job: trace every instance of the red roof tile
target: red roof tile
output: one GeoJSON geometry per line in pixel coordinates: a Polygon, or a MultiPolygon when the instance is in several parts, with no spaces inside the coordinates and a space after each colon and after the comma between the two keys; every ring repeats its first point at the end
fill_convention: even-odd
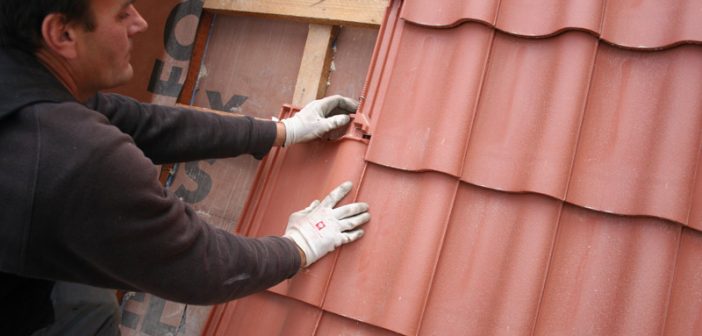
{"type": "MultiPolygon", "coordinates": [[[[656,8],[652,2],[624,1],[637,16],[631,20],[617,4],[570,1],[555,10],[546,10],[563,2],[547,1],[528,6],[516,1],[416,1],[394,2],[374,54],[364,105],[356,119],[370,119],[370,142],[349,136],[339,141],[320,141],[273,151],[261,167],[241,228],[249,235],[282,234],[289,213],[299,210],[343,180],[354,180],[356,189],[350,199],[369,202],[373,216],[364,237],[265,294],[287,306],[279,319],[304,304],[322,313],[299,320],[302,326],[316,318],[319,328],[312,330],[290,325],[302,334],[358,333],[366,335],[404,334],[472,335],[527,334],[688,334],[698,332],[702,322],[702,278],[698,271],[702,265],[702,218],[702,99],[702,38],[687,14],[678,21],[668,21],[657,38],[640,32],[651,26],[642,13],[656,13],[666,17],[686,2],[656,8]],[[541,19],[527,18],[532,11],[543,14],[541,19]],[[637,21],[627,29],[625,20],[637,21]]],[[[218,308],[221,313],[232,305],[258,308],[247,299],[218,308]]],[[[237,312],[214,320],[240,319],[237,312]]]]}
{"type": "Polygon", "coordinates": [[[499,11],[495,25],[500,30],[513,34],[524,36],[549,36],[564,31],[578,29],[597,34],[600,30],[603,10],[606,0],[557,0],[535,1],[509,0],[500,0],[499,11]]]}
{"type": "Polygon", "coordinates": [[[467,152],[462,177],[464,181],[500,190],[537,192],[561,199],[565,196],[584,108],[586,103],[590,77],[597,44],[593,38],[581,32],[569,32],[553,38],[533,41],[498,33],[495,37],[478,107],[477,114],[467,152]]]}
{"type": "Polygon", "coordinates": [[[702,43],[702,7],[698,0],[680,0],[670,1],[648,0],[611,0],[606,3],[604,11],[604,17],[601,28],[601,37],[608,42],[621,46],[640,49],[670,47],[689,42],[702,43]]]}
{"type": "Polygon", "coordinates": [[[510,34],[523,36],[546,37],[568,30],[585,30],[613,44],[623,47],[642,49],[651,49],[669,47],[689,42],[702,43],[702,8],[696,0],[665,1],[653,0],[553,0],[531,1],[509,0],[472,0],[416,1],[408,0],[402,11],[402,18],[419,25],[435,27],[455,27],[466,21],[475,21],[484,23],[510,34]]]}
{"type": "Polygon", "coordinates": [[[688,229],[683,229],[673,281],[671,285],[671,290],[668,313],[663,331],[667,335],[693,335],[702,330],[702,314],[700,314],[700,302],[702,302],[702,275],[699,274],[702,269],[702,258],[698,257],[702,254],[702,236],[699,232],[688,229]]]}
{"type": "Polygon", "coordinates": [[[646,215],[664,218],[686,224],[693,204],[691,197],[694,190],[696,167],[699,163],[702,125],[702,53],[702,47],[687,45],[663,51],[646,53],[621,49],[602,44],[599,48],[575,158],[571,181],[566,200],[586,207],[608,212],[631,215],[646,215]]]}
{"type": "Polygon", "coordinates": [[[495,335],[502,334],[529,335],[533,329],[552,251],[552,246],[558,226],[562,203],[550,198],[533,194],[513,194],[475,187],[466,183],[461,183],[458,190],[429,295],[421,325],[421,334],[468,335],[495,335]]]}

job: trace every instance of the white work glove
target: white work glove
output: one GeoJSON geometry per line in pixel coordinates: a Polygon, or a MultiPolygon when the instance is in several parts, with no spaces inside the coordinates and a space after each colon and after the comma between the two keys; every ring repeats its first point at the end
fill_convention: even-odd
{"type": "Polygon", "coordinates": [[[331,112],[339,107],[347,113],[354,113],[358,107],[358,102],[352,99],[338,95],[336,95],[310,102],[300,111],[290,118],[282,120],[283,124],[285,125],[286,135],[284,146],[307,141],[320,137],[327,132],[347,124],[350,120],[350,116],[344,114],[329,116],[331,112]]]}
{"type": "Polygon", "coordinates": [[[322,202],[315,200],[305,209],[294,213],[289,217],[289,222],[284,236],[294,241],[304,253],[306,258],[305,268],[310,265],[340,245],[355,241],[363,235],[363,230],[355,228],[369,221],[368,204],[360,202],[333,208],[338,202],[348,194],[352,187],[352,182],[344,182],[330,193],[322,202]]]}

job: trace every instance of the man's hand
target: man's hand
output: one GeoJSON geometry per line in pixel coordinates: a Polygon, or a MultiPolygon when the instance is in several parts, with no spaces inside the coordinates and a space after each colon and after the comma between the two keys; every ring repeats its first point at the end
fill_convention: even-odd
{"type": "Polygon", "coordinates": [[[281,121],[285,126],[285,146],[310,140],[321,137],[324,133],[347,124],[351,120],[347,113],[354,113],[358,107],[358,102],[352,99],[344,97],[339,95],[335,95],[310,102],[300,111],[290,118],[281,121]],[[341,108],[347,114],[329,116],[332,111],[337,108],[341,108]]]}
{"type": "Polygon", "coordinates": [[[334,209],[335,205],[348,194],[352,187],[352,182],[345,182],[336,188],[322,201],[315,200],[305,209],[294,213],[290,216],[288,225],[284,236],[293,240],[300,248],[304,252],[306,260],[305,267],[310,265],[339,246],[356,240],[363,235],[363,230],[355,228],[369,221],[368,204],[362,202],[345,205],[334,209]]]}

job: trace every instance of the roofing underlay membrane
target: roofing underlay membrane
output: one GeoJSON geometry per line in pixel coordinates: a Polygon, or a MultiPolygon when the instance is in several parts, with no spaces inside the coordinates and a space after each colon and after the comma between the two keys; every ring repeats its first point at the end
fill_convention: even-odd
{"type": "Polygon", "coordinates": [[[290,213],[305,208],[311,199],[320,198],[343,180],[354,181],[354,191],[343,203],[359,200],[370,203],[372,216],[363,239],[343,247],[287,281],[263,293],[216,307],[205,334],[209,335],[352,335],[693,335],[702,332],[702,210],[702,34],[702,7],[698,1],[625,1],[409,0],[392,2],[380,33],[367,81],[365,99],[353,125],[341,139],[308,143],[274,150],[260,166],[238,230],[247,236],[282,235],[290,213]]]}

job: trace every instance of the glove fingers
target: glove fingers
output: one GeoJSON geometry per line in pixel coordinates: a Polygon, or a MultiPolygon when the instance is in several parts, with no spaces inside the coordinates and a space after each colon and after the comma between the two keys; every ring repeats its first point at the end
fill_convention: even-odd
{"type": "Polygon", "coordinates": [[[310,212],[320,204],[320,201],[318,200],[313,200],[308,207],[300,211],[300,213],[307,214],[310,212]]]}
{"type": "Polygon", "coordinates": [[[289,218],[289,220],[297,220],[301,218],[303,218],[307,216],[320,204],[320,200],[314,200],[308,207],[304,209],[291,214],[289,218]]]}
{"type": "Polygon", "coordinates": [[[339,227],[341,231],[347,231],[355,229],[355,228],[368,222],[371,217],[369,213],[365,212],[363,213],[343,220],[339,222],[339,227]]]}
{"type": "Polygon", "coordinates": [[[356,203],[348,204],[332,210],[332,214],[335,218],[339,219],[343,219],[349,217],[368,211],[369,207],[367,203],[361,202],[356,203]]]}
{"type": "Polygon", "coordinates": [[[348,115],[344,114],[340,115],[337,115],[329,117],[323,121],[325,121],[324,128],[326,129],[322,129],[320,133],[325,133],[333,129],[340,127],[349,123],[351,119],[352,118],[348,115]]]}
{"type": "Polygon", "coordinates": [[[342,244],[346,244],[354,241],[360,238],[364,235],[364,231],[361,229],[360,229],[348,232],[343,232],[341,233],[342,237],[342,244]]]}
{"type": "Polygon", "coordinates": [[[347,195],[352,188],[352,184],[350,181],[346,181],[337,187],[326,197],[324,199],[321,203],[322,207],[332,208],[342,199],[347,195]]]}
{"type": "Polygon", "coordinates": [[[356,112],[359,105],[359,102],[350,98],[346,97],[341,97],[341,98],[338,103],[338,107],[339,107],[351,113],[352,113],[356,112]]]}
{"type": "Polygon", "coordinates": [[[324,116],[329,115],[334,109],[338,107],[351,113],[355,112],[357,110],[359,103],[353,99],[339,95],[335,95],[333,96],[326,97],[317,101],[320,105],[322,112],[324,116]]]}

